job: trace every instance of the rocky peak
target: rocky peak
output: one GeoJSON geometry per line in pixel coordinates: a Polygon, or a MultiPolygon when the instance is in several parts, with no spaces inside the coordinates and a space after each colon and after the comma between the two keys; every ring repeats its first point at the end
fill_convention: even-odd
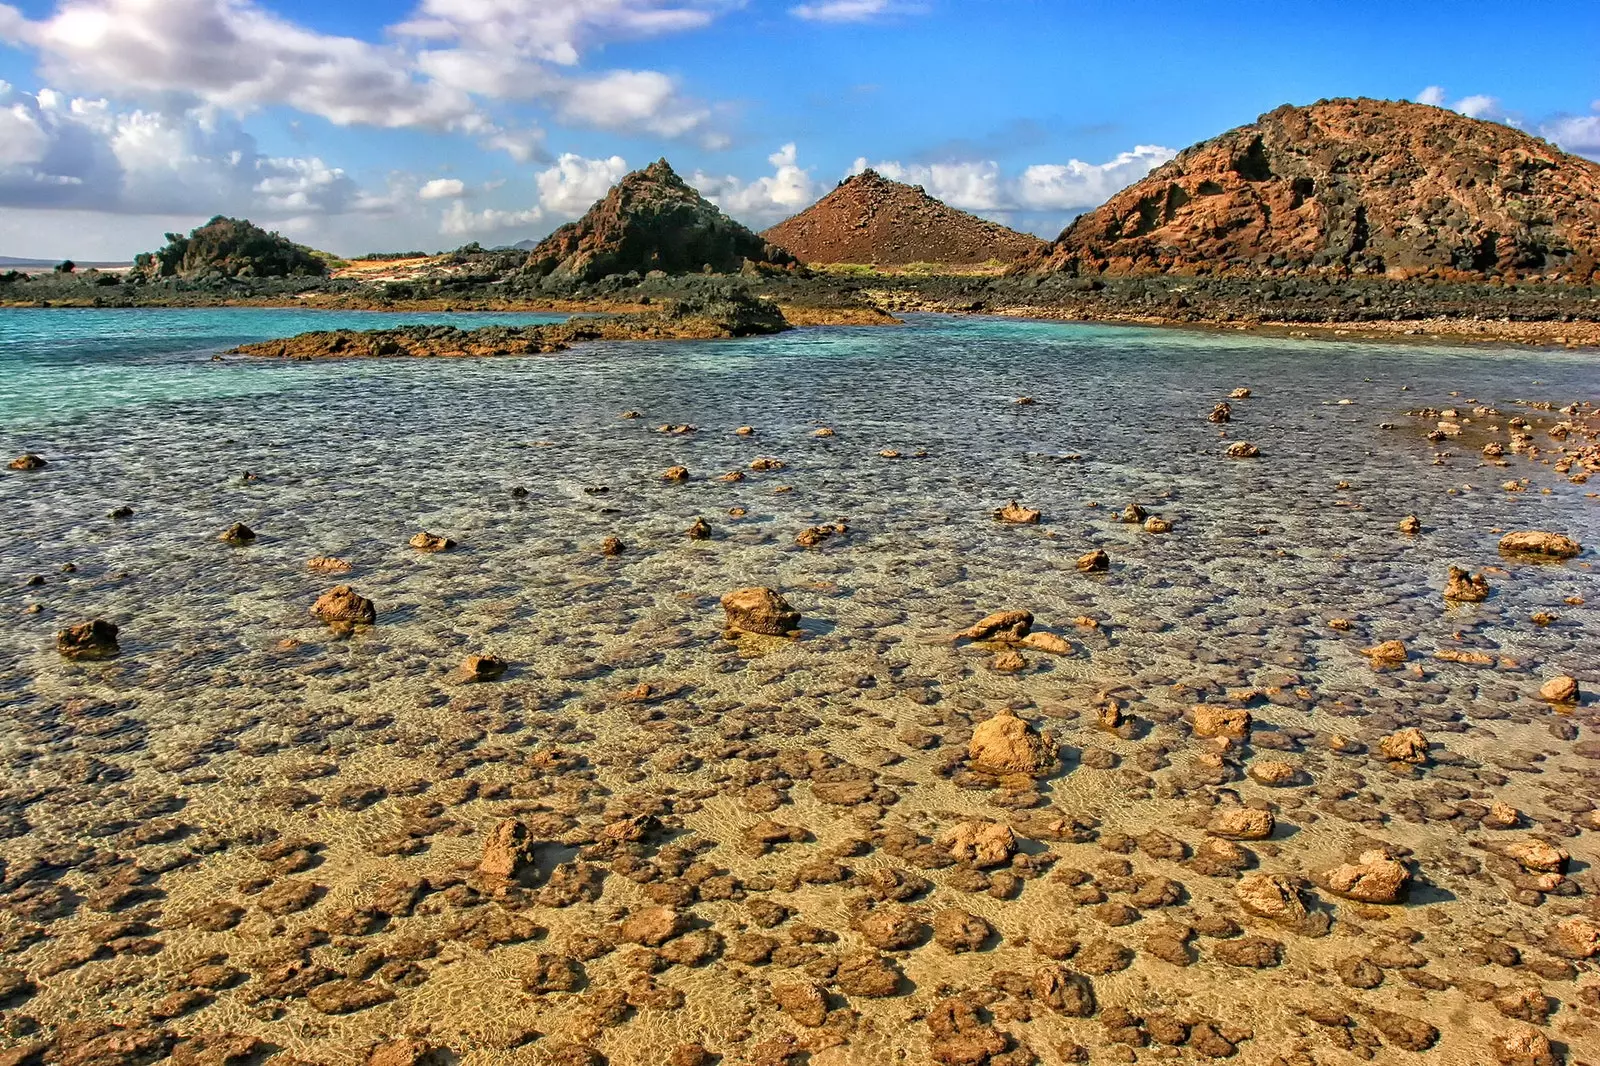
{"type": "Polygon", "coordinates": [[[1574,281],[1590,280],[1600,262],[1600,166],[1510,127],[1418,103],[1336,98],[1304,107],[1284,105],[1248,124],[1196,145],[1070,225],[1037,265],[1049,269],[1128,274],[1147,273],[1358,274],[1449,279],[1544,276],[1574,281]]]}

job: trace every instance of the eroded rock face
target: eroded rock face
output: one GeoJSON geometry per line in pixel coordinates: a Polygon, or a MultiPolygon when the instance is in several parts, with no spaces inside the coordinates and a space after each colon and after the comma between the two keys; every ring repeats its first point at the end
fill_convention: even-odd
{"type": "Polygon", "coordinates": [[[62,657],[73,660],[95,661],[113,658],[121,653],[117,638],[120,627],[102,619],[95,619],[72,625],[57,633],[57,648],[62,657]]]}
{"type": "Polygon", "coordinates": [[[1057,760],[1057,747],[1053,738],[1038,733],[1028,722],[1008,713],[1002,713],[979,724],[974,730],[968,748],[969,758],[977,767],[1003,773],[1037,774],[1053,768],[1057,760]]]}
{"type": "Polygon", "coordinates": [[[373,602],[360,595],[351,586],[339,585],[321,595],[310,609],[310,613],[327,624],[375,624],[376,612],[373,602]]]}
{"type": "Polygon", "coordinates": [[[1410,874],[1406,867],[1381,850],[1369,850],[1361,854],[1355,863],[1345,863],[1331,869],[1324,874],[1321,882],[1328,891],[1345,898],[1367,903],[1382,904],[1396,903],[1402,899],[1410,880],[1410,874]]]}
{"type": "Polygon", "coordinates": [[[779,267],[795,263],[794,256],[734,221],[682,180],[663,158],[645,168],[628,174],[580,219],[559,228],[530,251],[525,268],[534,273],[590,282],[611,274],[660,270],[673,274],[700,273],[707,265],[716,273],[736,273],[745,261],[779,267]]]}
{"type": "Polygon", "coordinates": [[[1582,548],[1579,542],[1565,535],[1546,531],[1513,531],[1505,534],[1499,542],[1499,550],[1503,554],[1541,559],[1568,559],[1581,554],[1582,548]]]}
{"type": "Polygon", "coordinates": [[[777,592],[765,587],[749,587],[728,592],[720,600],[726,615],[726,625],[729,630],[755,634],[777,636],[788,635],[798,628],[802,616],[777,592]]]}
{"type": "Polygon", "coordinates": [[[1341,273],[1356,268],[1379,274],[1451,278],[1556,274],[1574,281],[1588,281],[1600,260],[1600,167],[1514,129],[1423,104],[1339,98],[1304,107],[1283,106],[1246,125],[1194,146],[1071,224],[1039,264],[1040,269],[1119,273],[1225,271],[1283,274],[1341,273]]]}

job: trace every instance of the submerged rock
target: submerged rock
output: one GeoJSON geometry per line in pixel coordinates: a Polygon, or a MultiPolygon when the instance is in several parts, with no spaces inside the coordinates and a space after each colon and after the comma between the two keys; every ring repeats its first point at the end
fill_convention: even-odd
{"type": "Polygon", "coordinates": [[[732,591],[724,595],[720,602],[726,614],[726,626],[730,630],[763,635],[781,636],[788,635],[800,627],[801,615],[775,590],[764,587],[749,587],[732,591]]]}
{"type": "Polygon", "coordinates": [[[1548,679],[1539,689],[1539,697],[1547,702],[1559,704],[1572,704],[1579,700],[1580,692],[1577,680],[1565,674],[1548,679]]]}
{"type": "Polygon", "coordinates": [[[343,559],[329,556],[316,556],[307,561],[307,569],[317,573],[348,573],[352,568],[351,564],[343,559]]]}
{"type": "Polygon", "coordinates": [[[1489,596],[1490,588],[1487,579],[1481,574],[1473,575],[1458,566],[1450,566],[1443,595],[1447,601],[1464,602],[1481,602],[1489,596]]]}
{"type": "Polygon", "coordinates": [[[1235,739],[1247,739],[1252,725],[1252,716],[1248,710],[1207,704],[1193,706],[1190,714],[1195,735],[1203,738],[1224,737],[1235,739]]]}
{"type": "Polygon", "coordinates": [[[245,546],[254,542],[257,538],[256,534],[247,526],[242,523],[234,523],[223,532],[218,538],[224,542],[236,546],[245,546]]]}
{"type": "Polygon", "coordinates": [[[1103,550],[1095,549],[1079,557],[1076,561],[1076,569],[1084,573],[1097,573],[1104,572],[1109,569],[1110,561],[1109,555],[1103,550]]]}
{"type": "Polygon", "coordinates": [[[446,551],[456,547],[456,542],[450,538],[423,531],[414,535],[408,542],[410,547],[425,553],[436,553],[446,551]]]}
{"type": "Polygon", "coordinates": [[[1026,647],[1051,654],[1064,656],[1071,655],[1073,651],[1072,646],[1068,641],[1056,634],[1045,632],[1032,632],[1022,638],[1020,643],[1026,647]]]}
{"type": "Polygon", "coordinates": [[[1053,738],[1038,733],[1029,723],[1009,713],[1002,713],[981,723],[974,729],[968,748],[969,759],[978,767],[1003,773],[1035,774],[1054,768],[1057,760],[1057,747],[1053,738]]]}
{"type": "Polygon", "coordinates": [[[8,464],[9,469],[21,471],[28,471],[41,469],[47,466],[48,462],[38,454],[29,452],[23,454],[12,460],[8,464]]]}
{"type": "Polygon", "coordinates": [[[72,660],[94,661],[112,659],[121,653],[117,640],[119,626],[102,619],[94,619],[89,621],[71,625],[57,634],[57,648],[62,657],[72,660]]]}
{"type": "Polygon", "coordinates": [[[1379,742],[1379,751],[1384,757],[1393,761],[1415,765],[1422,765],[1428,763],[1428,741],[1422,732],[1413,726],[1383,737],[1379,742]]]}
{"type": "Polygon", "coordinates": [[[1016,849],[1016,840],[1011,828],[1000,823],[984,821],[969,821],[954,826],[940,834],[936,842],[958,860],[982,868],[1002,865],[1009,862],[1016,849]]]}
{"type": "Polygon", "coordinates": [[[995,520],[1015,524],[1038,524],[1041,518],[1041,511],[1020,505],[1016,500],[1011,500],[1007,505],[994,512],[995,520]]]}
{"type": "Polygon", "coordinates": [[[1567,559],[1581,554],[1581,545],[1575,540],[1565,535],[1544,531],[1514,531],[1504,534],[1499,543],[1500,552],[1507,555],[1554,559],[1567,559]]]}
{"type": "Polygon", "coordinates": [[[991,613],[957,635],[972,641],[1019,641],[1029,633],[1034,619],[1032,613],[1024,610],[1011,610],[991,613]]]}
{"type": "Polygon", "coordinates": [[[1381,850],[1374,849],[1361,853],[1356,862],[1342,864],[1327,871],[1322,878],[1323,885],[1328,891],[1345,898],[1365,903],[1386,904],[1400,902],[1410,881],[1410,874],[1406,867],[1381,850]]]}
{"type": "Polygon", "coordinates": [[[1226,451],[1227,457],[1235,459],[1247,459],[1259,457],[1260,453],[1258,446],[1246,441],[1239,441],[1231,444],[1226,451]]]}
{"type": "Polygon", "coordinates": [[[456,679],[464,683],[486,682],[496,680],[503,676],[509,667],[508,662],[493,655],[475,654],[468,656],[455,673],[456,679]]]}
{"type": "Polygon", "coordinates": [[[321,595],[310,609],[310,613],[327,624],[374,624],[376,620],[376,610],[372,601],[362,596],[349,586],[341,584],[321,595]]]}

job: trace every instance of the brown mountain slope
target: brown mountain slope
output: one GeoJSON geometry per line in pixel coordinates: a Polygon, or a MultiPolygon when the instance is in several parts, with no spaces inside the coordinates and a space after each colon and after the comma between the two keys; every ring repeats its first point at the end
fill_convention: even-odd
{"type": "Polygon", "coordinates": [[[1578,282],[1593,277],[1600,258],[1600,166],[1504,125],[1421,104],[1340,98],[1305,107],[1283,106],[1246,125],[1194,146],[1068,227],[1036,267],[1113,273],[1359,273],[1448,278],[1550,275],[1578,282]]]}
{"type": "Polygon", "coordinates": [[[1046,248],[1046,242],[958,210],[927,195],[923,188],[892,181],[869,169],[850,178],[805,211],[763,232],[766,239],[787,249],[806,262],[902,265],[916,262],[974,264],[995,260],[1010,263],[1046,248]]]}
{"type": "Polygon", "coordinates": [[[627,175],[579,220],[560,227],[529,252],[526,270],[590,281],[612,274],[661,270],[674,274],[699,272],[708,267],[719,274],[739,271],[746,260],[762,265],[786,266],[795,260],[788,252],[765,243],[761,237],[727,216],[685,183],[664,159],[627,175]]]}

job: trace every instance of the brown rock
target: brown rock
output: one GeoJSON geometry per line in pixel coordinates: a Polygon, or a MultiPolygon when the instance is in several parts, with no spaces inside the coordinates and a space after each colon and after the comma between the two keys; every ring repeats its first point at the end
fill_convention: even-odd
{"type": "Polygon", "coordinates": [[[1550,1039],[1538,1029],[1525,1026],[1493,1037],[1490,1047],[1496,1061],[1504,1066],[1559,1066],[1560,1060],[1555,1056],[1550,1039]]]}
{"type": "Polygon", "coordinates": [[[1223,424],[1231,421],[1231,406],[1227,401],[1217,403],[1207,418],[1208,422],[1216,424],[1223,424]]]}
{"type": "Polygon", "coordinates": [[[1505,845],[1502,849],[1503,853],[1527,870],[1536,873],[1565,873],[1570,856],[1565,849],[1538,839],[1529,839],[1505,845]]]}
{"type": "Polygon", "coordinates": [[[1021,639],[1021,644],[1032,649],[1050,654],[1064,656],[1071,655],[1073,651],[1071,644],[1063,638],[1056,634],[1045,632],[1032,632],[1021,639]]]}
{"type": "Polygon", "coordinates": [[[977,767],[1003,773],[1037,774],[1054,768],[1057,761],[1057,747],[1053,738],[1038,733],[1025,721],[1005,711],[977,725],[967,748],[969,757],[977,767]]]}
{"type": "Polygon", "coordinates": [[[686,531],[686,535],[693,540],[709,540],[712,535],[712,529],[708,522],[702,517],[697,517],[686,531]]]}
{"type": "Polygon", "coordinates": [[[947,950],[957,953],[979,951],[995,930],[984,919],[959,909],[951,908],[939,912],[933,919],[933,935],[936,943],[947,950]]]}
{"type": "Polygon", "coordinates": [[[1374,667],[1386,667],[1391,668],[1408,660],[1409,656],[1408,651],[1404,643],[1398,640],[1390,640],[1361,650],[1361,654],[1367,657],[1374,667]]]}
{"type": "Polygon", "coordinates": [[[1541,559],[1567,559],[1581,554],[1582,548],[1577,541],[1564,535],[1543,531],[1514,531],[1504,534],[1499,543],[1499,549],[1503,554],[1541,559]]]}
{"type": "Polygon", "coordinates": [[[8,463],[8,469],[20,471],[29,471],[42,469],[48,465],[47,461],[37,454],[32,452],[22,454],[8,463]]]}
{"type": "Polygon", "coordinates": [[[936,842],[958,860],[980,867],[1000,866],[1009,862],[1016,849],[1016,839],[1010,827],[1000,823],[983,821],[968,821],[954,826],[940,834],[936,842]]]}
{"type": "Polygon", "coordinates": [[[1006,506],[994,512],[996,520],[1003,522],[1015,524],[1038,524],[1041,517],[1041,511],[1023,506],[1012,500],[1006,506]]]}
{"type": "Polygon", "coordinates": [[[1336,895],[1361,902],[1375,904],[1390,904],[1399,902],[1403,897],[1410,880],[1410,874],[1406,867],[1381,850],[1371,850],[1361,853],[1356,863],[1342,864],[1327,871],[1321,879],[1325,888],[1336,895]]]}
{"type": "Polygon", "coordinates": [[[328,556],[316,556],[307,561],[307,568],[313,572],[330,574],[337,573],[348,573],[352,568],[350,563],[340,558],[328,556]]]}
{"type": "Polygon", "coordinates": [[[857,927],[863,938],[874,947],[884,950],[907,950],[921,944],[928,934],[928,928],[913,911],[901,905],[887,904],[874,909],[857,923],[857,927]]]}
{"type": "Polygon", "coordinates": [[[57,648],[60,655],[66,659],[91,661],[112,659],[121,653],[117,639],[119,627],[100,618],[89,621],[72,625],[57,633],[57,648]]]}
{"type": "Polygon", "coordinates": [[[495,825],[486,840],[478,870],[484,877],[506,879],[516,878],[534,862],[536,845],[527,826],[517,819],[502,819],[495,825]]]}
{"type": "Polygon", "coordinates": [[[689,480],[690,474],[687,468],[678,464],[667,469],[661,474],[661,480],[666,482],[675,483],[681,483],[689,480]]]}
{"type": "Polygon", "coordinates": [[[1240,806],[1221,808],[1214,813],[1207,826],[1208,831],[1218,836],[1240,840],[1258,840],[1270,837],[1275,827],[1275,819],[1270,811],[1240,806]]]}
{"type": "Polygon", "coordinates": [[[773,998],[782,1012],[800,1025],[812,1028],[822,1026],[827,1014],[827,1001],[825,991],[819,986],[810,982],[794,982],[774,985],[771,990],[773,998]]]}
{"type": "Polygon", "coordinates": [[[1297,887],[1285,877],[1271,874],[1250,874],[1241,878],[1235,887],[1235,897],[1242,909],[1251,914],[1291,927],[1304,923],[1309,913],[1297,887]]]}
{"type": "Polygon", "coordinates": [[[1029,633],[1034,619],[1030,612],[1019,610],[1011,610],[989,614],[957,636],[973,641],[1019,641],[1029,633]]]}
{"type": "Polygon", "coordinates": [[[339,1015],[354,1013],[387,1002],[395,998],[394,992],[374,982],[348,979],[327,982],[316,985],[306,993],[306,1003],[322,1014],[339,1015]]]}
{"type": "Polygon", "coordinates": [[[688,916],[670,907],[654,907],[641,910],[628,917],[621,925],[620,933],[623,940],[650,947],[658,947],[691,929],[688,916]]]}
{"type": "Polygon", "coordinates": [[[845,956],[841,960],[833,978],[837,988],[846,995],[867,998],[881,998],[896,995],[900,989],[902,975],[896,964],[874,952],[863,952],[845,956]]]}
{"type": "Polygon", "coordinates": [[[939,1001],[927,1015],[926,1022],[930,1032],[929,1054],[933,1061],[948,1066],[982,1066],[995,1056],[1005,1051],[1008,1041],[1004,1034],[982,1021],[973,1005],[960,997],[950,997],[939,1001]]]}
{"type": "Polygon", "coordinates": [[[721,604],[727,615],[727,629],[756,634],[779,636],[790,634],[799,627],[801,617],[776,590],[763,587],[750,587],[729,592],[722,597],[721,604]]]}
{"type": "Polygon", "coordinates": [[[1191,713],[1192,724],[1195,735],[1201,737],[1224,737],[1243,740],[1249,737],[1252,724],[1252,718],[1249,711],[1239,708],[1232,708],[1206,704],[1193,706],[1191,713]]]}
{"type": "Polygon", "coordinates": [[[412,548],[425,553],[436,553],[446,551],[456,547],[456,542],[448,537],[423,531],[414,535],[408,543],[412,548]]]}
{"type": "Polygon", "coordinates": [[[625,551],[625,547],[622,541],[618,537],[614,536],[607,536],[602,542],[600,551],[603,555],[610,556],[617,556],[621,554],[625,551]]]}
{"type": "Polygon", "coordinates": [[[248,527],[242,523],[234,523],[219,536],[220,540],[233,546],[245,546],[254,542],[257,538],[255,533],[248,527]]]}
{"type": "Polygon", "coordinates": [[[1551,678],[1542,685],[1539,691],[1540,698],[1550,703],[1563,704],[1572,704],[1578,702],[1580,695],[1579,686],[1576,680],[1570,676],[1562,675],[1551,678]]]}
{"type": "Polygon", "coordinates": [[[1037,969],[1032,978],[1030,991],[1034,1000],[1057,1013],[1072,1017],[1091,1017],[1096,1011],[1097,1007],[1093,984],[1090,978],[1057,965],[1037,969]]]}
{"type": "Polygon", "coordinates": [[[443,1059],[433,1046],[418,1038],[401,1038],[380,1044],[372,1049],[365,1066],[442,1066],[443,1059]]]}
{"type": "Polygon", "coordinates": [[[1084,573],[1097,573],[1109,571],[1110,562],[1109,556],[1104,550],[1095,549],[1079,557],[1076,562],[1077,570],[1084,573]]]}
{"type": "Polygon", "coordinates": [[[1422,765],[1428,763],[1428,741],[1418,728],[1409,727],[1383,737],[1379,742],[1379,751],[1384,757],[1393,761],[1415,765],[1422,765]]]}
{"type": "Polygon", "coordinates": [[[1245,441],[1238,441],[1229,445],[1226,451],[1227,457],[1234,459],[1248,459],[1260,457],[1260,449],[1252,443],[1245,441]]]}
{"type": "Polygon", "coordinates": [[[1420,533],[1422,528],[1420,520],[1415,514],[1403,517],[1398,524],[1398,529],[1402,534],[1411,535],[1415,535],[1420,533]]]}
{"type": "Polygon", "coordinates": [[[496,680],[503,676],[509,667],[508,662],[493,655],[475,654],[468,656],[456,672],[457,680],[468,683],[488,682],[496,680]]]}
{"type": "Polygon", "coordinates": [[[1375,1008],[1370,1008],[1364,1011],[1370,1023],[1384,1038],[1386,1042],[1403,1050],[1417,1052],[1429,1050],[1440,1039],[1438,1030],[1424,1021],[1404,1015],[1375,1008]]]}
{"type": "Polygon", "coordinates": [[[310,613],[327,624],[375,624],[376,612],[373,602],[360,595],[350,586],[340,585],[321,595],[310,609],[310,613]]]}
{"type": "Polygon", "coordinates": [[[1459,567],[1451,566],[1448,572],[1447,580],[1443,595],[1447,601],[1460,602],[1481,602],[1488,597],[1490,590],[1487,580],[1482,574],[1472,575],[1459,567]]]}
{"type": "Polygon", "coordinates": [[[1588,959],[1600,954],[1600,922],[1581,916],[1570,916],[1556,923],[1550,941],[1550,947],[1557,954],[1568,959],[1588,959]]]}

